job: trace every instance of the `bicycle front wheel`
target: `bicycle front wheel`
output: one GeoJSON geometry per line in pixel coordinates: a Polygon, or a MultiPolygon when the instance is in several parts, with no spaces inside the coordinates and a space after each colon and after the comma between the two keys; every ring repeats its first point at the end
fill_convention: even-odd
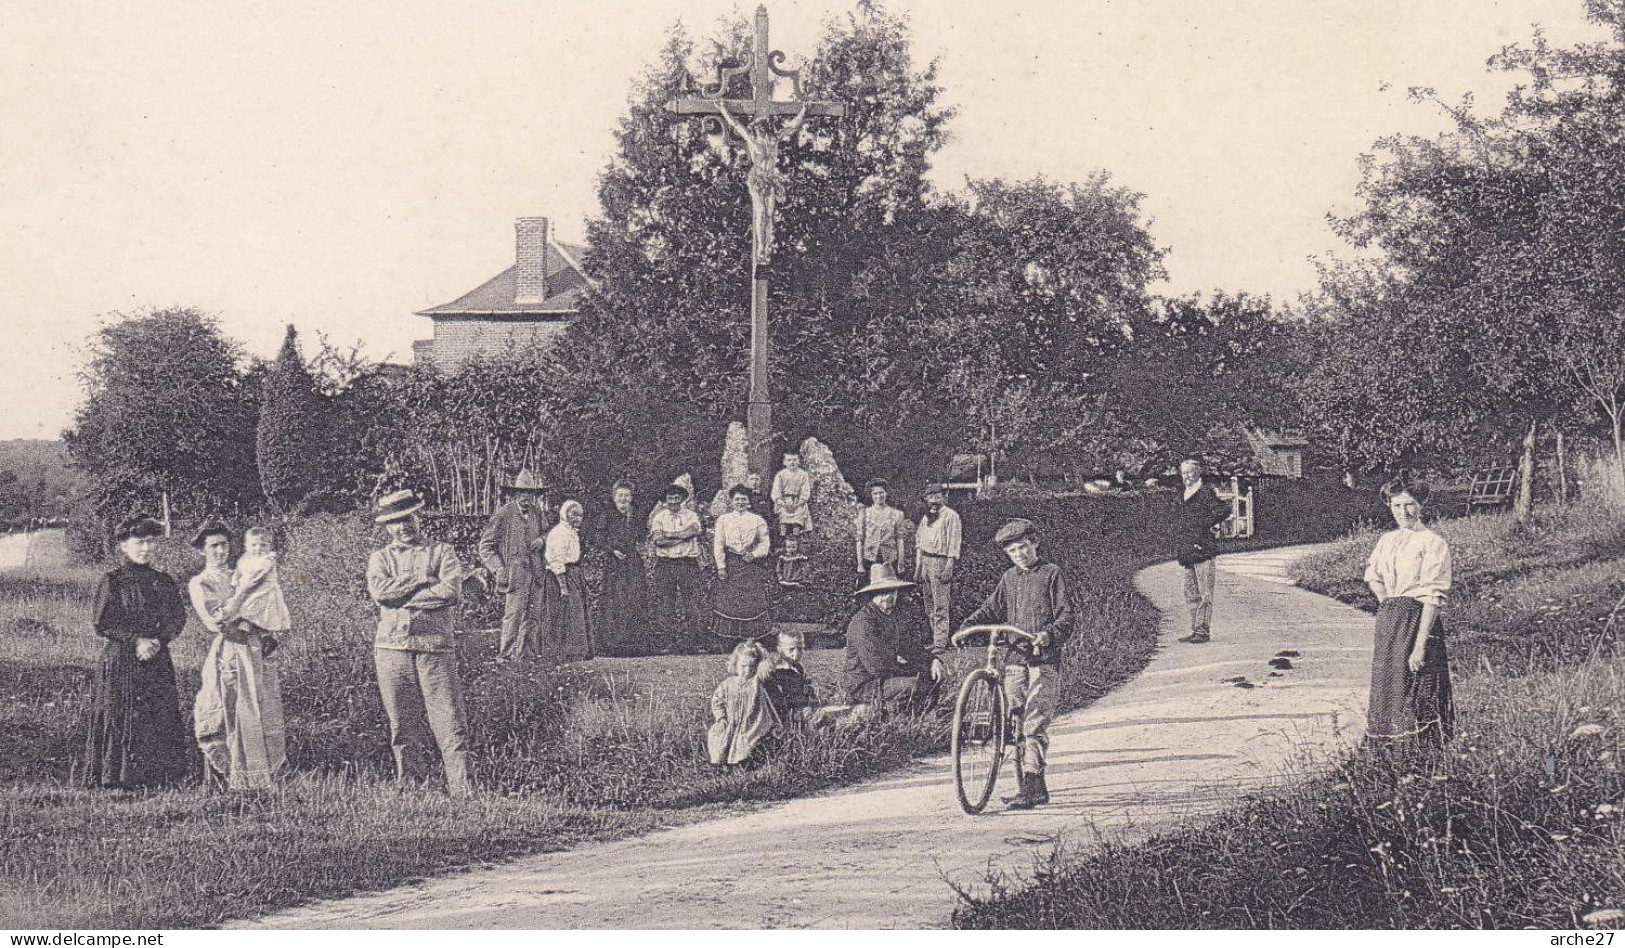
{"type": "Polygon", "coordinates": [[[956,702],[951,742],[956,790],[961,807],[968,814],[979,814],[987,804],[995,787],[1007,740],[1004,698],[999,682],[994,674],[986,669],[977,669],[965,679],[956,702]]]}

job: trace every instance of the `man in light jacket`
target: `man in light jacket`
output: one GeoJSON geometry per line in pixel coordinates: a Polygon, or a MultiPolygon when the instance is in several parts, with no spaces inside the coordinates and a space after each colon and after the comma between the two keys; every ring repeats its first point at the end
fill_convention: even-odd
{"type": "Polygon", "coordinates": [[[426,776],[427,762],[424,745],[431,734],[441,754],[448,791],[459,797],[474,793],[466,752],[468,732],[455,650],[453,608],[460,600],[463,568],[452,545],[424,539],[416,514],[423,504],[410,489],[390,493],[378,501],[375,521],[385,526],[391,541],[370,555],[366,573],[369,596],[378,604],[380,616],[374,639],[375,666],[399,782],[414,782],[426,776]]]}

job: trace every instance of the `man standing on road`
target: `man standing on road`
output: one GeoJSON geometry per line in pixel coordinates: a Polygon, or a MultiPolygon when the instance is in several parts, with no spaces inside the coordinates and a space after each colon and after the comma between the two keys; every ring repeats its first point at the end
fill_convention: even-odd
{"type": "Polygon", "coordinates": [[[916,528],[915,545],[915,577],[921,587],[932,636],[932,653],[942,655],[949,649],[951,632],[950,619],[953,578],[961,552],[961,521],[956,511],[946,505],[946,490],[939,485],[929,488],[925,496],[927,510],[916,528]]]}
{"type": "Polygon", "coordinates": [[[427,769],[424,744],[431,732],[441,755],[448,790],[455,796],[468,796],[474,791],[466,756],[467,725],[454,645],[453,606],[460,601],[463,567],[452,545],[423,539],[416,513],[424,504],[408,489],[385,495],[378,503],[375,521],[385,526],[391,542],[371,554],[366,572],[369,595],[379,605],[380,617],[374,640],[375,665],[382,701],[387,716],[398,782],[421,780],[427,769]]]}
{"type": "Polygon", "coordinates": [[[1024,519],[1012,519],[996,532],[995,541],[1012,562],[985,603],[965,620],[965,626],[1008,624],[1035,636],[1034,644],[1012,643],[1002,688],[1013,719],[1021,722],[1024,755],[1017,794],[1003,800],[1012,809],[1029,809],[1049,802],[1045,775],[1049,740],[1048,728],[1054,716],[1058,697],[1054,666],[1059,662],[1061,650],[1073,630],[1074,616],[1068,585],[1057,564],[1040,560],[1035,525],[1024,519]]]}
{"type": "Polygon", "coordinates": [[[527,653],[535,653],[538,646],[536,623],[531,607],[538,588],[538,578],[530,551],[532,543],[546,533],[545,486],[528,470],[522,470],[505,489],[509,499],[495,512],[482,532],[477,545],[477,555],[494,580],[496,591],[505,597],[500,641],[497,659],[499,663],[523,658],[527,653]]]}
{"type": "Polygon", "coordinates": [[[704,531],[698,513],[683,506],[689,492],[678,483],[666,487],[663,505],[653,512],[649,521],[649,534],[654,550],[654,585],[658,611],[657,621],[666,638],[665,648],[674,650],[698,644],[702,616],[700,604],[701,598],[700,535],[704,531]]]}
{"type": "Polygon", "coordinates": [[[1185,595],[1191,616],[1191,633],[1178,641],[1199,645],[1210,641],[1217,551],[1214,528],[1230,516],[1231,506],[1220,498],[1204,478],[1204,468],[1199,460],[1188,458],[1181,462],[1179,469],[1183,485],[1183,496],[1180,503],[1176,533],[1178,545],[1176,557],[1185,574],[1185,595]]]}

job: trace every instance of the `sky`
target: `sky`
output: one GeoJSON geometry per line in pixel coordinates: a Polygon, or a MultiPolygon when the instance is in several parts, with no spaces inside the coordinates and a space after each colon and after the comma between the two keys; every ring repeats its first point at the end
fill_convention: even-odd
{"type": "MultiPolygon", "coordinates": [[[[183,304],[219,314],[223,329],[256,354],[273,355],[286,323],[378,357],[409,362],[411,341],[432,333],[415,311],[453,299],[512,263],[515,217],[550,216],[561,239],[579,241],[597,210],[595,186],[632,84],[677,18],[702,37],[736,6],[725,0],[528,0],[168,0],[160,5],[94,0],[64,4],[10,0],[0,5],[0,303],[0,438],[54,437],[73,422],[85,343],[109,313],[183,304]]],[[[1406,101],[1410,85],[1498,107],[1509,81],[1484,69],[1486,58],[1540,24],[1556,42],[1595,37],[1576,0],[891,0],[890,9],[910,14],[919,62],[938,57],[948,103],[960,109],[932,175],[940,189],[956,189],[969,177],[1084,179],[1098,169],[1138,193],[1171,275],[1157,292],[1243,291],[1289,301],[1314,286],[1312,259],[1340,249],[1326,214],[1353,211],[1358,156],[1388,133],[1434,134],[1446,125],[1438,108],[1406,101]]],[[[851,9],[845,1],[773,0],[772,41],[795,64],[814,50],[823,18],[851,9]]]]}

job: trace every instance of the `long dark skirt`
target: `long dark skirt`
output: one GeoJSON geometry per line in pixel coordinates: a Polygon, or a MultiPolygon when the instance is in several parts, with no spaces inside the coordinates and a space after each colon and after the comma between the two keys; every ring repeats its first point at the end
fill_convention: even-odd
{"type": "Polygon", "coordinates": [[[79,781],[86,787],[131,788],[165,786],[181,781],[192,771],[193,747],[190,731],[181,715],[175,670],[166,644],[152,660],[139,662],[133,642],[107,642],[94,680],[88,730],[79,781]]]}
{"type": "Polygon", "coordinates": [[[538,652],[548,660],[567,662],[584,660],[593,657],[594,649],[588,621],[585,585],[581,568],[573,564],[566,570],[561,589],[560,578],[550,571],[543,571],[540,583],[542,590],[538,634],[541,639],[538,652]]]}
{"type": "Polygon", "coordinates": [[[726,555],[727,578],[719,583],[714,596],[714,609],[718,623],[717,631],[719,635],[736,639],[753,639],[766,635],[769,630],[767,588],[771,576],[763,560],[748,561],[729,550],[726,555]]]}
{"type": "Polygon", "coordinates": [[[642,557],[634,551],[623,561],[606,554],[604,569],[603,596],[600,606],[600,620],[596,625],[596,637],[601,645],[615,654],[649,642],[648,587],[642,557]]]}
{"type": "Polygon", "coordinates": [[[1397,597],[1383,602],[1377,613],[1367,730],[1368,739],[1378,741],[1416,740],[1435,746],[1449,740],[1453,732],[1453,704],[1445,641],[1445,626],[1437,616],[1427,641],[1421,670],[1412,674],[1407,663],[1415,641],[1423,607],[1416,599],[1397,597]]]}

